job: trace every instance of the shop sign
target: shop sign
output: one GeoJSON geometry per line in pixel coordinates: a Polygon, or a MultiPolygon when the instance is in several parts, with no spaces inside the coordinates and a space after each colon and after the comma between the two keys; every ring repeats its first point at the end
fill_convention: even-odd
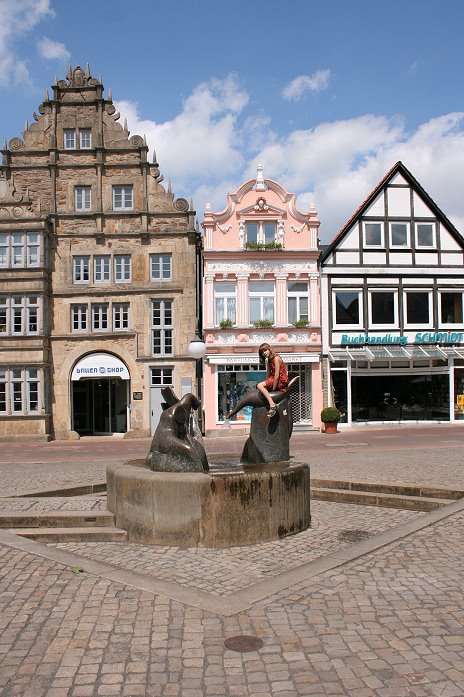
{"type": "Polygon", "coordinates": [[[130,375],[128,370],[123,362],[114,355],[103,353],[94,353],[86,356],[77,363],[72,371],[71,380],[74,381],[85,378],[111,378],[118,377],[124,380],[130,380],[130,375]]]}
{"type": "Polygon", "coordinates": [[[363,346],[368,345],[397,345],[404,346],[408,345],[429,344],[442,345],[463,343],[464,337],[464,332],[419,332],[414,335],[408,335],[396,336],[391,334],[377,335],[360,334],[356,336],[352,336],[347,334],[342,334],[341,339],[341,345],[363,346]]]}

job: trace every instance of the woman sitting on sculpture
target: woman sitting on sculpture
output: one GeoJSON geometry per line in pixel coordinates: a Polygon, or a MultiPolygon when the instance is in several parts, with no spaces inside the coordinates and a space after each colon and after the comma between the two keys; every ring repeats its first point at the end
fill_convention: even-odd
{"type": "Polygon", "coordinates": [[[259,348],[259,352],[260,360],[267,363],[267,376],[265,380],[257,385],[257,388],[269,403],[269,410],[267,415],[270,419],[277,413],[277,407],[270,393],[277,390],[285,392],[287,389],[289,381],[287,368],[285,363],[279,354],[275,353],[268,343],[262,343],[259,348]]]}

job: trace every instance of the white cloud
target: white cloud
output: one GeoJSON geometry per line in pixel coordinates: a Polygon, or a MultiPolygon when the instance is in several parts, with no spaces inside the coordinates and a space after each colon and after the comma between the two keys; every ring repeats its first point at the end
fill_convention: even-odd
{"type": "Polygon", "coordinates": [[[205,181],[212,177],[225,176],[242,168],[244,160],[239,141],[237,123],[238,118],[248,101],[248,94],[240,89],[234,76],[230,75],[223,80],[213,79],[198,85],[184,103],[181,113],[169,121],[159,123],[146,119],[141,119],[138,113],[138,105],[125,101],[115,102],[122,119],[127,118],[129,128],[133,133],[146,134],[150,148],[155,148],[161,170],[166,177],[173,178],[184,188],[190,179],[201,178],[205,181]]]}
{"type": "Polygon", "coordinates": [[[207,201],[217,212],[225,207],[227,193],[235,191],[244,180],[256,177],[256,164],[261,163],[264,168],[264,176],[279,181],[285,188],[297,194],[299,207],[306,211],[314,201],[321,221],[321,238],[324,244],[334,237],[363,201],[397,161],[401,160],[459,230],[464,231],[464,202],[461,173],[464,169],[464,113],[453,113],[437,116],[408,133],[401,119],[366,114],[355,118],[320,124],[313,128],[294,130],[280,137],[272,128],[272,124],[268,116],[250,114],[248,95],[240,88],[234,75],[222,80],[213,80],[200,84],[185,101],[179,114],[163,123],[140,119],[137,104],[118,102],[117,107],[133,133],[146,134],[150,148],[155,147],[161,171],[167,180],[171,178],[175,195],[193,199],[200,221],[207,201]]]}
{"type": "Polygon", "coordinates": [[[0,87],[6,87],[16,84],[29,84],[30,78],[27,63],[16,54],[14,47],[15,40],[31,31],[45,18],[55,16],[50,4],[50,0],[0,0],[0,87]]]}
{"type": "Polygon", "coordinates": [[[293,79],[284,89],[281,96],[288,101],[298,101],[308,92],[319,92],[328,88],[331,73],[330,69],[316,71],[313,75],[301,75],[293,79]]]}
{"type": "Polygon", "coordinates": [[[42,37],[37,43],[38,52],[41,57],[49,60],[68,61],[70,58],[70,52],[66,48],[64,44],[60,42],[52,40],[46,37],[42,37]]]}

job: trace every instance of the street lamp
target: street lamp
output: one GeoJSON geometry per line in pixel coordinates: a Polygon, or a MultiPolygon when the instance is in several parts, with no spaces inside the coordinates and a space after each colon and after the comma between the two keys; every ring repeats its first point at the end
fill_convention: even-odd
{"type": "Polygon", "coordinates": [[[198,424],[201,432],[203,433],[203,415],[202,392],[202,379],[203,373],[202,366],[203,368],[202,360],[206,352],[206,345],[198,334],[190,341],[188,348],[188,352],[196,361],[196,371],[197,391],[197,395],[200,402],[200,408],[198,414],[198,424]]]}

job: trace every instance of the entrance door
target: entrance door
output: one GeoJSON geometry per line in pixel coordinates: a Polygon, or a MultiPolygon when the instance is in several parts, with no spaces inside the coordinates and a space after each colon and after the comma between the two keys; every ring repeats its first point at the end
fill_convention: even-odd
{"type": "Polygon", "coordinates": [[[291,403],[293,422],[295,424],[312,424],[312,401],[311,378],[311,367],[303,364],[299,365],[295,365],[288,366],[291,379],[296,375],[300,378],[292,394],[291,403]]]}
{"type": "Polygon", "coordinates": [[[150,392],[151,419],[151,435],[153,435],[159,423],[160,417],[163,410],[161,405],[165,401],[161,393],[161,387],[151,387],[150,392]]]}
{"type": "Polygon", "coordinates": [[[73,399],[73,429],[81,435],[108,435],[114,433],[123,433],[127,431],[127,413],[129,381],[114,378],[82,379],[72,383],[73,399]]]}

